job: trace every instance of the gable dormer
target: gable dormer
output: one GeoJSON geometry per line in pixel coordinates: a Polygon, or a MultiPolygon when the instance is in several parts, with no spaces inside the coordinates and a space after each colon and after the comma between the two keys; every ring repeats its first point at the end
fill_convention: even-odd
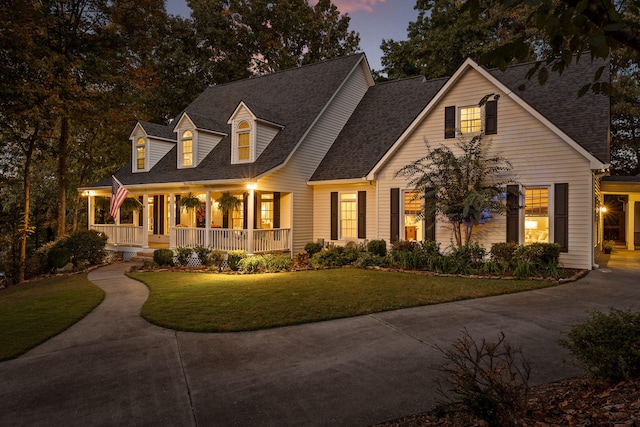
{"type": "Polygon", "coordinates": [[[148,172],[163,157],[175,146],[175,137],[170,127],[141,121],[137,123],[129,137],[132,143],[132,152],[131,156],[132,162],[132,173],[148,172]]]}
{"type": "Polygon", "coordinates": [[[226,126],[215,121],[198,115],[184,112],[173,129],[177,136],[177,169],[196,167],[227,134],[223,131],[226,126]]]}
{"type": "Polygon", "coordinates": [[[284,127],[275,122],[264,117],[264,112],[261,114],[263,117],[258,117],[255,111],[255,107],[251,108],[242,100],[229,119],[228,124],[231,125],[232,139],[231,160],[231,164],[250,163],[254,162],[282,129],[284,127]]]}

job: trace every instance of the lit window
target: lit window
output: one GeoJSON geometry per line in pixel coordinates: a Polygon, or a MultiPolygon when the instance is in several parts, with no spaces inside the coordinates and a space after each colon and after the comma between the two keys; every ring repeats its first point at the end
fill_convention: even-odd
{"type": "Polygon", "coordinates": [[[420,217],[422,209],[420,193],[406,191],[404,194],[404,239],[410,241],[422,240],[422,221],[420,221],[420,217]]]}
{"type": "Polygon", "coordinates": [[[478,105],[473,107],[464,107],[460,108],[460,132],[464,134],[467,133],[473,133],[481,131],[481,109],[478,105]]]}
{"type": "Polygon", "coordinates": [[[549,243],[549,213],[548,188],[544,187],[532,187],[525,189],[525,244],[536,243],[536,242],[549,243]]]}
{"type": "Polygon", "coordinates": [[[231,213],[231,229],[244,229],[244,203],[241,198],[240,204],[231,213]]]}
{"type": "Polygon", "coordinates": [[[237,143],[238,151],[238,160],[241,161],[246,160],[250,160],[251,149],[250,142],[250,126],[248,122],[244,121],[237,126],[238,132],[238,145],[237,143]]]}
{"type": "Polygon", "coordinates": [[[144,170],[146,162],[146,140],[143,138],[138,138],[136,145],[136,166],[138,170],[144,170]]]}
{"type": "Polygon", "coordinates": [[[342,193],[340,196],[340,230],[342,239],[351,238],[357,238],[357,193],[342,193]]]}
{"type": "Polygon", "coordinates": [[[193,133],[187,130],[183,133],[182,140],[182,166],[193,166],[193,133]]]}
{"type": "Polygon", "coordinates": [[[261,194],[260,215],[260,220],[261,228],[272,228],[273,220],[273,213],[274,207],[273,194],[261,194]]]}

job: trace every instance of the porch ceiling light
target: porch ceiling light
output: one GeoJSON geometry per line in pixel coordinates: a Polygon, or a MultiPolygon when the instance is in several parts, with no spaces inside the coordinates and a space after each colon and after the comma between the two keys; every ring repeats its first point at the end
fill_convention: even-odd
{"type": "Polygon", "coordinates": [[[607,212],[607,208],[606,206],[602,206],[601,208],[600,206],[600,211],[601,213],[605,213],[607,212]]]}
{"type": "Polygon", "coordinates": [[[249,190],[255,190],[257,187],[257,183],[253,182],[254,183],[248,183],[246,187],[249,190]]]}

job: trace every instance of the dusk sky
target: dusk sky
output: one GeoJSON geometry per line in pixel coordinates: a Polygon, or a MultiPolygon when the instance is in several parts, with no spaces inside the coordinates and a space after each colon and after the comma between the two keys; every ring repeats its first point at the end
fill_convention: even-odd
{"type": "MultiPolygon", "coordinates": [[[[405,40],[407,35],[406,29],[410,21],[415,21],[418,12],[414,10],[415,0],[332,0],[342,13],[347,13],[351,17],[350,30],[360,33],[360,47],[365,53],[372,69],[381,70],[380,58],[382,54],[380,46],[383,39],[405,40]]],[[[166,8],[168,13],[188,17],[191,11],[186,4],[186,0],[166,0],[166,8]]],[[[315,3],[311,0],[310,3],[315,3]]]]}

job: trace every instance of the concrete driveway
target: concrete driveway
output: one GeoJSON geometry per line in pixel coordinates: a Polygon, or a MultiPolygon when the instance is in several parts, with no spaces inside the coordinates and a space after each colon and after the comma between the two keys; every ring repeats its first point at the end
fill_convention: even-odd
{"type": "Polygon", "coordinates": [[[158,426],[367,426],[430,409],[437,400],[434,366],[442,360],[433,345],[447,346],[458,338],[465,327],[476,338],[495,339],[502,330],[510,342],[521,347],[532,363],[532,384],[564,379],[580,372],[565,362],[566,353],[555,341],[575,323],[584,319],[594,310],[607,311],[609,307],[640,309],[640,254],[618,251],[602,260],[601,268],[577,282],[538,291],[396,311],[326,322],[247,333],[207,334],[175,332],[150,325],[138,315],[148,294],[147,287],[122,275],[131,264],[116,264],[90,272],[89,279],[106,291],[105,301],[79,323],[17,359],[0,363],[0,426],[112,426],[117,425],[158,426]]]}

